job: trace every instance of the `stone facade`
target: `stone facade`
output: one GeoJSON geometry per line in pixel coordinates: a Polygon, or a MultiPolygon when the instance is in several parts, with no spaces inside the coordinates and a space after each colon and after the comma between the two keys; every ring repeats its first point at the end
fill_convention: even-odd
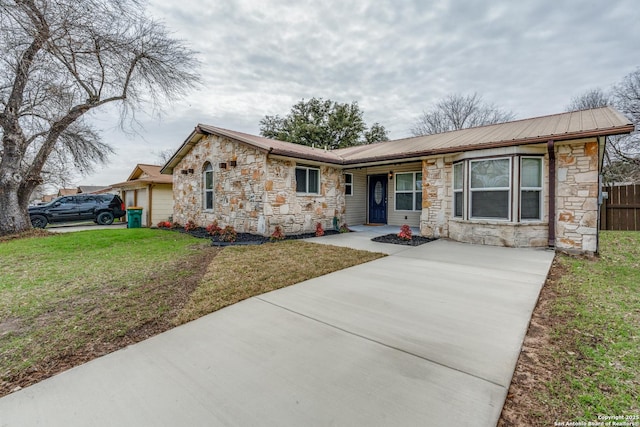
{"type": "Polygon", "coordinates": [[[448,237],[449,233],[448,227],[451,214],[451,202],[453,195],[453,190],[451,185],[452,179],[452,158],[439,158],[423,160],[422,165],[423,180],[422,187],[422,210],[420,222],[420,229],[422,235],[434,237],[448,237]]]}
{"type": "MultiPolygon", "coordinates": [[[[515,247],[546,247],[548,243],[548,232],[549,158],[547,153],[544,157],[544,178],[543,191],[544,197],[542,221],[527,222],[486,220],[453,218],[451,210],[453,197],[452,174],[454,157],[442,157],[423,160],[422,166],[423,176],[423,207],[420,224],[421,234],[436,237],[446,237],[458,241],[470,243],[515,247]]],[[[557,248],[564,251],[594,253],[597,249],[598,191],[598,144],[596,140],[586,140],[556,143],[556,230],[555,243],[557,248]]],[[[525,152],[505,153],[501,155],[529,155],[525,152]]],[[[513,207],[513,217],[517,216],[518,209],[517,202],[513,207]]],[[[500,158],[501,153],[494,151],[489,154],[500,158]]]]}
{"type": "Polygon", "coordinates": [[[454,240],[467,243],[511,247],[544,247],[548,246],[548,225],[536,223],[508,223],[497,221],[484,221],[480,220],[466,221],[454,218],[449,221],[449,237],[454,240]]]}
{"type": "Polygon", "coordinates": [[[599,153],[598,143],[594,140],[575,144],[556,144],[557,177],[556,204],[557,217],[556,222],[556,248],[570,252],[580,252],[595,253],[597,248],[599,175],[598,177],[599,153]]]}
{"type": "MultiPolygon", "coordinates": [[[[336,167],[304,165],[320,169],[320,194],[301,194],[296,192],[296,161],[288,158],[272,158],[267,153],[251,145],[221,136],[209,135],[200,140],[174,168],[174,221],[184,224],[190,220],[203,227],[217,220],[220,226],[232,225],[237,231],[269,235],[279,225],[288,235],[314,231],[318,222],[326,229],[333,228],[334,220],[342,224],[346,215],[344,171],[336,167]],[[214,195],[214,209],[206,210],[203,203],[204,168],[209,162],[213,167],[214,195]]],[[[548,243],[548,231],[549,159],[545,144],[521,148],[497,149],[422,159],[422,211],[420,215],[420,229],[422,235],[447,238],[470,243],[518,247],[545,247],[548,243]],[[542,221],[518,221],[519,214],[518,197],[512,197],[511,221],[452,218],[453,189],[452,185],[454,160],[495,157],[519,159],[523,156],[543,156],[544,173],[542,221]]],[[[598,192],[599,146],[594,139],[556,143],[556,248],[567,251],[593,252],[597,250],[598,192]]],[[[514,169],[512,191],[519,189],[518,163],[512,161],[514,169]]]]}
{"type": "Polygon", "coordinates": [[[279,224],[287,235],[314,231],[318,221],[326,229],[333,227],[334,216],[341,222],[345,211],[344,178],[340,170],[324,166],[320,166],[320,194],[296,194],[295,161],[269,158],[266,152],[230,139],[211,135],[204,138],[196,144],[174,169],[174,221],[183,224],[192,220],[199,226],[205,227],[216,220],[220,226],[232,225],[237,231],[270,235],[279,224]],[[204,209],[204,181],[203,170],[208,162],[213,166],[214,196],[213,210],[204,209]],[[226,163],[226,167],[221,167],[221,163],[226,163]],[[237,166],[231,166],[233,160],[237,166]]]}

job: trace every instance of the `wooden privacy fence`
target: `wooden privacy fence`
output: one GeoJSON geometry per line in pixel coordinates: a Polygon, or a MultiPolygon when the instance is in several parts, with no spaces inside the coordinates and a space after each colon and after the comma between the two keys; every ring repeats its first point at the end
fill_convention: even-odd
{"type": "Polygon", "coordinates": [[[604,187],[603,191],[608,192],[608,199],[605,199],[601,207],[600,226],[600,230],[631,230],[636,231],[640,230],[640,185],[631,185],[604,187]]]}

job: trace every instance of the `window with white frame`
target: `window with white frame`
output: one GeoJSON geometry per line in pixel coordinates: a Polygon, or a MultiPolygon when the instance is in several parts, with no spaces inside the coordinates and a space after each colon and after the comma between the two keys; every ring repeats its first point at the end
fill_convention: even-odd
{"type": "Polygon", "coordinates": [[[511,204],[511,158],[497,158],[499,159],[479,160],[472,160],[469,165],[470,179],[469,187],[470,193],[470,218],[485,218],[510,220],[511,204]]]}
{"type": "Polygon", "coordinates": [[[454,217],[463,217],[464,207],[464,163],[460,162],[453,165],[453,193],[454,198],[453,203],[454,204],[453,209],[454,217]]]}
{"type": "Polygon", "coordinates": [[[395,210],[414,211],[420,211],[422,208],[422,172],[410,172],[408,173],[396,173],[394,177],[395,181],[395,210]]]}
{"type": "Polygon", "coordinates": [[[295,168],[296,180],[296,192],[299,193],[315,194],[319,194],[320,180],[320,170],[317,168],[305,166],[298,166],[295,168]]]}
{"type": "Polygon", "coordinates": [[[353,174],[349,173],[345,173],[345,195],[348,196],[352,196],[353,194],[353,174]]]}
{"type": "Polygon", "coordinates": [[[204,167],[203,172],[203,191],[204,209],[209,210],[213,210],[214,193],[213,172],[213,168],[211,164],[207,162],[204,167]]]}
{"type": "Polygon", "coordinates": [[[533,221],[542,219],[542,164],[543,162],[541,157],[522,157],[520,167],[520,218],[524,221],[533,221]]]}

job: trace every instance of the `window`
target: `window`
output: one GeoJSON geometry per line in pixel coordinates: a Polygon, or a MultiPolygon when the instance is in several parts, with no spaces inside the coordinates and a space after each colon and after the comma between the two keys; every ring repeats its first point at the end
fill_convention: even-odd
{"type": "Polygon", "coordinates": [[[453,169],[453,181],[454,203],[454,217],[463,217],[464,195],[463,189],[464,179],[464,162],[454,164],[453,169]]]}
{"type": "Polygon", "coordinates": [[[521,220],[529,221],[542,219],[542,158],[523,157],[521,160],[520,174],[521,198],[520,202],[521,206],[520,213],[521,220]]]}
{"type": "Polygon", "coordinates": [[[204,209],[209,210],[213,210],[214,200],[214,195],[213,168],[211,163],[206,163],[204,169],[203,173],[204,205],[204,209]]]}
{"type": "Polygon", "coordinates": [[[320,170],[317,168],[308,167],[304,166],[297,166],[295,170],[296,176],[296,192],[300,193],[317,194],[319,193],[320,174],[320,170]]]}
{"type": "Polygon", "coordinates": [[[395,173],[395,210],[420,211],[422,208],[422,172],[412,172],[408,173],[395,173]]]}
{"type": "Polygon", "coordinates": [[[353,194],[353,174],[349,173],[345,173],[345,195],[350,196],[354,195],[353,194]]]}
{"type": "Polygon", "coordinates": [[[511,162],[510,158],[470,161],[470,203],[471,217],[475,218],[510,219],[510,213],[511,167],[511,162]]]}

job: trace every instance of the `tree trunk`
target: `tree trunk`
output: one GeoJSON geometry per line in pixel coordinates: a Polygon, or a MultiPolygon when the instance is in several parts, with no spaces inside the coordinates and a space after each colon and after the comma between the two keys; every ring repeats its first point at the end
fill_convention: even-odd
{"type": "Polygon", "coordinates": [[[19,182],[12,183],[2,183],[0,193],[0,236],[26,231],[32,228],[28,212],[28,197],[19,197],[19,182]],[[23,200],[21,204],[20,198],[23,200]]]}

